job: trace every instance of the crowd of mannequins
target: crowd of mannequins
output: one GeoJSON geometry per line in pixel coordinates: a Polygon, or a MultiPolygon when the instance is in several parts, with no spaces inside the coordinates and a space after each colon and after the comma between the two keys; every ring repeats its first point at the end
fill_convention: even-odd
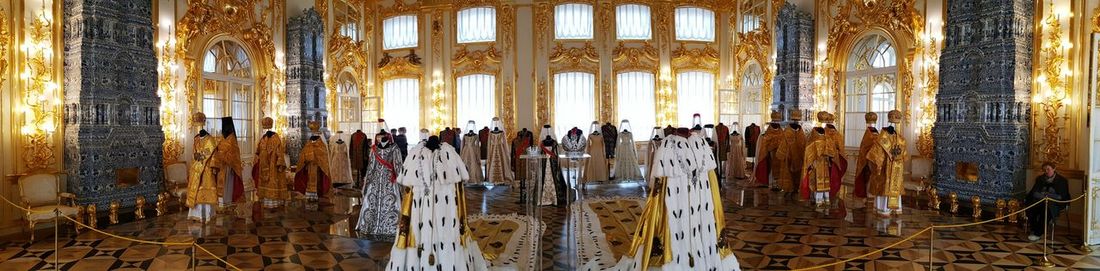
{"type": "MultiPolygon", "coordinates": [[[[808,129],[802,127],[802,112],[796,110],[789,113],[789,120],[784,124],[782,113],[772,112],[771,121],[762,133],[754,124],[745,129],[744,145],[747,152],[746,157],[754,158],[751,174],[745,177],[745,160],[736,152],[730,152],[730,178],[747,180],[748,186],[765,186],[789,194],[796,194],[804,200],[813,200],[818,211],[825,211],[834,206],[844,178],[850,164],[845,157],[844,135],[834,125],[837,116],[827,112],[818,112],[816,118],[821,126],[808,129]]],[[[874,208],[878,214],[886,216],[902,213],[901,196],[904,189],[903,185],[904,163],[908,155],[906,141],[893,126],[902,121],[903,115],[899,110],[888,112],[888,126],[876,128],[879,116],[875,112],[865,113],[866,127],[855,162],[855,177],[852,196],[856,198],[874,197],[874,208]]],[[[737,135],[732,135],[730,146],[740,148],[741,140],[737,135]]]]}
{"type": "MultiPolygon", "coordinates": [[[[284,139],[272,129],[272,118],[262,119],[263,134],[258,141],[250,179],[246,181],[232,117],[221,118],[220,135],[206,132],[206,116],[197,112],[191,119],[199,132],[195,137],[186,201],[188,218],[206,223],[219,208],[242,202],[260,202],[264,208],[280,208],[293,198],[314,202],[328,195],[333,188],[360,191],[362,203],[356,230],[363,238],[394,242],[387,270],[430,269],[461,270],[486,270],[488,264],[467,228],[464,191],[465,185],[537,186],[535,195],[520,194],[543,206],[566,206],[571,200],[562,161],[579,160],[585,167],[576,184],[617,180],[644,181],[650,192],[629,252],[617,263],[616,270],[638,270],[646,266],[690,270],[738,270],[737,261],[721,239],[725,221],[718,192],[721,182],[742,180],[751,186],[765,186],[815,202],[820,211],[836,196],[849,163],[844,156],[843,136],[833,124],[836,116],[822,111],[815,116],[821,126],[803,129],[801,111],[792,111],[786,124],[775,111],[766,127],[749,124],[742,135],[739,125],[702,125],[697,114],[693,128],[655,127],[648,143],[643,176],[629,121],[623,120],[618,126],[593,122],[588,134],[575,126],[559,139],[550,125],[543,126],[537,134],[524,128],[509,138],[499,118],[479,130],[473,120],[463,129],[446,127],[437,136],[421,129],[418,142],[410,148],[404,128],[390,130],[381,119],[373,136],[359,129],[349,135],[339,131],[325,139],[316,120],[307,125],[311,131],[293,166],[289,163],[284,139]],[[544,157],[533,164],[529,157],[544,157]]],[[[889,126],[876,128],[878,115],[870,112],[857,159],[854,197],[874,196],[876,210],[883,215],[900,212],[906,142],[892,125],[901,122],[902,114],[895,110],[888,113],[889,126]]]]}

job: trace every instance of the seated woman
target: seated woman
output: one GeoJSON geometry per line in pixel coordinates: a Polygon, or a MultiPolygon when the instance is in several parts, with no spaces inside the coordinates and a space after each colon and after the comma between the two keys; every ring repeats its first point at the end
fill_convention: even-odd
{"type": "MultiPolygon", "coordinates": [[[[1026,207],[1045,198],[1064,201],[1070,199],[1070,195],[1068,189],[1068,182],[1066,178],[1056,173],[1053,163],[1047,162],[1042,165],[1043,174],[1037,177],[1032,187],[1028,193],[1026,207]]],[[[1048,213],[1044,214],[1044,209],[1038,206],[1035,208],[1028,209],[1028,213],[1030,233],[1028,239],[1032,241],[1036,241],[1040,240],[1046,229],[1042,223],[1045,222],[1049,225],[1057,218],[1061,211],[1065,209],[1066,204],[1050,202],[1048,213]]]]}

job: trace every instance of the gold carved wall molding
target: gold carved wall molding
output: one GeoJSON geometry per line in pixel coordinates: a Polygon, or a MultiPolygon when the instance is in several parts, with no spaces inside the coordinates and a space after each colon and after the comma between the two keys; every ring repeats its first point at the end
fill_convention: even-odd
{"type": "Polygon", "coordinates": [[[672,64],[672,68],[677,71],[686,70],[698,70],[711,72],[717,75],[719,68],[720,55],[718,51],[709,45],[698,48],[688,49],[685,44],[681,44],[677,49],[671,52],[672,64]]]}
{"type": "Polygon", "coordinates": [[[11,32],[8,25],[7,11],[0,6],[0,76],[0,90],[4,87],[5,80],[8,79],[8,73],[7,71],[10,64],[11,57],[10,52],[12,39],[11,32]]]}
{"type": "Polygon", "coordinates": [[[598,75],[599,67],[599,60],[600,56],[598,51],[592,44],[592,42],[585,42],[583,47],[567,47],[558,41],[550,54],[549,59],[551,66],[551,74],[572,71],[593,73],[598,75]]]}
{"type": "MultiPolygon", "coordinates": [[[[327,108],[337,108],[337,97],[338,85],[349,80],[341,80],[345,74],[350,74],[360,98],[361,107],[366,109],[368,101],[366,98],[372,96],[372,89],[368,88],[370,60],[370,45],[372,44],[375,25],[373,19],[367,19],[374,11],[368,0],[320,0],[314,5],[324,24],[326,48],[325,53],[326,60],[324,81],[325,87],[334,95],[326,95],[326,102],[327,108]],[[357,41],[341,33],[339,23],[334,17],[331,21],[328,16],[329,3],[335,5],[337,1],[341,1],[345,4],[355,9],[355,13],[360,18],[345,18],[345,20],[354,21],[359,28],[361,39],[357,41]]],[[[329,116],[333,124],[343,122],[341,114],[334,113],[329,116]]],[[[329,112],[337,112],[336,109],[329,112]]]]}
{"type": "MultiPolygon", "coordinates": [[[[922,31],[924,20],[916,9],[915,0],[894,0],[890,1],[854,1],[834,2],[828,8],[833,20],[828,31],[827,46],[827,61],[831,67],[831,86],[827,89],[831,90],[837,116],[843,116],[845,110],[844,85],[849,53],[863,37],[875,32],[883,34],[892,42],[896,50],[897,64],[898,87],[901,97],[898,110],[904,112],[905,116],[902,125],[909,125],[911,117],[910,103],[914,87],[914,78],[912,72],[914,57],[912,49],[915,44],[916,34],[922,31]]],[[[847,124],[839,122],[840,130],[847,124]]]]}
{"type": "MultiPolygon", "coordinates": [[[[771,26],[765,22],[758,29],[745,33],[737,33],[737,41],[732,48],[732,55],[734,59],[733,80],[732,87],[738,90],[737,97],[741,97],[742,87],[742,81],[747,68],[753,63],[760,66],[763,77],[763,85],[761,89],[761,99],[762,103],[760,108],[769,108],[772,100],[772,82],[774,78],[775,70],[774,64],[769,57],[773,42],[774,37],[771,26]]],[[[770,114],[762,114],[764,118],[770,118],[770,114]]]]}
{"type": "Polygon", "coordinates": [[[496,76],[500,70],[499,64],[501,63],[501,53],[493,45],[483,50],[468,50],[467,46],[461,46],[455,52],[452,58],[452,65],[454,77],[456,78],[472,74],[488,74],[496,76]]]}
{"type": "Polygon", "coordinates": [[[197,98],[201,74],[201,61],[207,48],[211,42],[220,37],[227,36],[240,43],[254,63],[253,69],[259,98],[260,117],[269,116],[277,120],[285,117],[268,113],[272,80],[268,79],[275,65],[275,48],[271,27],[266,24],[278,10],[279,5],[266,4],[264,0],[216,0],[212,5],[205,1],[188,1],[188,10],[177,23],[176,39],[178,43],[177,56],[183,61],[187,76],[185,82],[187,105],[190,110],[196,110],[195,99],[197,98]]]}
{"type": "Polygon", "coordinates": [[[505,54],[510,54],[512,59],[511,66],[511,71],[501,71],[501,77],[498,81],[502,82],[501,96],[503,101],[499,114],[505,126],[506,131],[517,131],[516,127],[518,126],[517,119],[516,103],[515,99],[516,91],[513,83],[516,79],[516,70],[518,67],[516,60],[518,58],[515,47],[516,43],[516,23],[517,17],[515,11],[515,7],[511,4],[500,4],[498,7],[498,38],[505,54]]]}
{"type": "Polygon", "coordinates": [[[377,66],[378,70],[378,82],[384,82],[388,80],[400,78],[410,78],[421,79],[422,75],[421,60],[419,56],[415,54],[415,50],[410,50],[410,53],[405,56],[399,57],[393,57],[388,53],[383,53],[381,61],[377,66]]]}
{"type": "Polygon", "coordinates": [[[612,50],[613,62],[613,69],[616,74],[628,71],[642,71],[651,73],[655,73],[658,69],[659,65],[659,53],[656,47],[648,42],[641,43],[641,47],[633,47],[627,46],[624,42],[620,41],[616,47],[612,50]]]}

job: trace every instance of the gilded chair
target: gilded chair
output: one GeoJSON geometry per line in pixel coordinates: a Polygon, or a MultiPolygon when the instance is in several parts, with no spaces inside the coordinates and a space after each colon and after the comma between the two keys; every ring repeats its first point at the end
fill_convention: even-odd
{"type": "Polygon", "coordinates": [[[183,162],[178,162],[166,166],[165,170],[166,184],[166,191],[173,197],[177,198],[179,201],[179,210],[182,210],[183,206],[185,206],[188,178],[188,170],[187,165],[183,162]]]}
{"type": "Polygon", "coordinates": [[[911,170],[910,178],[904,182],[904,189],[907,191],[915,191],[912,198],[914,206],[916,206],[919,195],[924,194],[925,193],[921,193],[931,187],[932,160],[928,158],[913,158],[911,161],[911,170]]]}
{"type": "MultiPolygon", "coordinates": [[[[34,242],[34,237],[35,225],[39,222],[50,222],[55,221],[57,214],[72,218],[77,221],[82,221],[80,208],[76,204],[76,195],[69,193],[63,193],[59,192],[59,183],[58,176],[50,174],[36,174],[23,177],[19,179],[19,189],[23,207],[29,210],[25,212],[24,217],[31,232],[31,241],[34,242]]],[[[79,234],[79,225],[75,225],[76,232],[79,234]]]]}

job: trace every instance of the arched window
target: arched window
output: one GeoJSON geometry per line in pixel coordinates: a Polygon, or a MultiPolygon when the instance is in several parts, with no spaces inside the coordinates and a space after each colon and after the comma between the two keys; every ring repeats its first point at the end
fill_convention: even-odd
{"type": "Polygon", "coordinates": [[[760,1],[750,0],[742,3],[741,25],[740,30],[741,33],[747,33],[757,29],[761,26],[763,22],[764,14],[766,13],[767,1],[760,1]]]}
{"type": "Polygon", "coordinates": [[[616,7],[616,34],[618,39],[623,40],[647,40],[651,38],[651,12],[648,6],[636,4],[624,4],[616,7]]]}
{"type": "Polygon", "coordinates": [[[695,71],[680,72],[677,76],[677,92],[679,126],[690,127],[692,124],[692,116],[697,113],[701,115],[703,124],[709,124],[714,122],[716,113],[715,96],[715,75],[709,72],[695,71]]]}
{"type": "Polygon", "coordinates": [[[338,131],[344,131],[348,133],[354,131],[363,129],[362,112],[362,105],[358,87],[353,77],[345,72],[338,82],[337,87],[337,97],[336,114],[339,114],[339,124],[338,131]]]}
{"type": "Polygon", "coordinates": [[[763,125],[763,118],[764,114],[762,105],[763,101],[763,95],[764,77],[760,65],[753,63],[746,68],[741,81],[741,97],[739,106],[741,109],[741,118],[740,123],[743,127],[754,123],[759,125],[763,125]]]}
{"type": "Polygon", "coordinates": [[[655,77],[653,73],[647,72],[625,72],[617,74],[617,111],[619,119],[628,119],[632,124],[632,132],[635,141],[645,141],[649,140],[649,128],[653,127],[656,123],[655,100],[655,77]]]}
{"type": "Polygon", "coordinates": [[[456,83],[457,103],[456,114],[458,123],[463,124],[470,120],[475,121],[479,127],[490,126],[492,118],[496,115],[495,88],[495,76],[486,74],[473,74],[457,78],[456,83]]]}
{"type": "Polygon", "coordinates": [[[554,75],[553,89],[554,97],[554,126],[556,135],[560,136],[564,136],[566,132],[574,127],[579,128],[587,133],[591,122],[595,120],[595,75],[591,73],[579,72],[565,72],[554,75]]]}
{"type": "Polygon", "coordinates": [[[886,113],[897,108],[897,93],[896,89],[897,79],[896,52],[893,45],[884,35],[875,34],[862,38],[849,54],[847,69],[847,80],[845,88],[845,141],[847,146],[859,146],[865,121],[864,116],[866,112],[875,112],[880,116],[876,127],[882,127],[887,123],[886,113]]]}
{"type": "Polygon", "coordinates": [[[675,13],[675,31],[677,40],[704,41],[713,42],[715,37],[715,30],[716,24],[714,12],[707,9],[696,7],[685,6],[676,8],[675,13]]]}
{"type": "Polygon", "coordinates": [[[385,19],[383,22],[383,49],[387,50],[414,47],[418,46],[418,24],[416,15],[402,15],[385,19]]]}
{"type": "Polygon", "coordinates": [[[255,83],[249,56],[240,44],[226,39],[215,43],[208,49],[203,60],[202,87],[202,107],[198,109],[207,115],[206,129],[213,134],[220,134],[222,127],[220,117],[232,117],[234,121],[234,129],[238,138],[242,156],[250,158],[253,154],[255,126],[254,87],[255,83]]]}
{"type": "Polygon", "coordinates": [[[495,9],[491,7],[477,7],[460,10],[457,14],[457,43],[488,42],[494,41],[496,36],[496,16],[495,9]]]}
{"type": "Polygon", "coordinates": [[[420,122],[420,84],[419,79],[411,78],[399,78],[385,81],[383,85],[383,117],[386,121],[389,128],[394,129],[405,126],[409,142],[417,142],[421,139],[419,138],[420,122]]]}
{"type": "Polygon", "coordinates": [[[556,39],[593,39],[593,9],[591,5],[583,4],[571,3],[569,4],[562,4],[555,7],[555,17],[554,21],[555,29],[555,35],[556,39]]]}

